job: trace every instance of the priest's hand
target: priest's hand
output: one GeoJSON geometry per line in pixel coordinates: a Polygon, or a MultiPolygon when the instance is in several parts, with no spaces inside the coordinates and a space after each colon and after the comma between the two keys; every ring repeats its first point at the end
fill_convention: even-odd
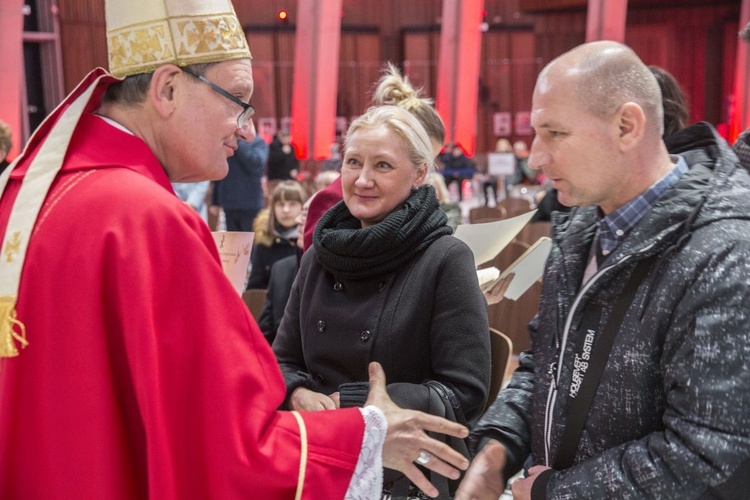
{"type": "Polygon", "coordinates": [[[455,500],[497,500],[505,489],[505,482],[503,476],[503,470],[506,464],[505,449],[497,440],[490,440],[481,449],[474,458],[455,495],[455,500]]]}
{"type": "Polygon", "coordinates": [[[324,394],[312,391],[303,387],[297,387],[292,393],[290,397],[289,403],[291,410],[300,411],[315,411],[336,409],[336,404],[330,397],[324,394]]]}
{"type": "Polygon", "coordinates": [[[429,437],[425,430],[462,438],[468,437],[468,429],[461,425],[442,418],[411,410],[400,409],[390,398],[386,390],[385,374],[380,364],[374,362],[369,365],[370,389],[366,405],[373,405],[382,410],[386,417],[388,426],[387,433],[383,448],[383,466],[400,471],[425,493],[431,496],[438,496],[438,491],[413,462],[418,461],[422,466],[452,479],[457,479],[461,476],[458,469],[465,470],[470,465],[466,458],[446,444],[429,437]]]}

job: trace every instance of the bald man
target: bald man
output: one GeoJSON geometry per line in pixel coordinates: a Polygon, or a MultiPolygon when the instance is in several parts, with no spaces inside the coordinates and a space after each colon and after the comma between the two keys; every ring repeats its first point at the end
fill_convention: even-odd
{"type": "Polygon", "coordinates": [[[532,167],[542,169],[559,193],[559,201],[574,208],[553,218],[553,249],[546,268],[540,311],[531,325],[532,349],[520,355],[520,367],[472,433],[480,448],[455,498],[499,498],[507,479],[524,467],[526,475],[512,484],[514,498],[676,498],[745,498],[750,488],[750,286],[750,177],[712,127],[704,122],[688,128],[676,139],[676,155],[670,155],[661,139],[663,111],[658,83],[631,49],[615,42],[595,42],[577,47],[553,61],[540,73],[533,96],[532,124],[536,132],[529,160],[532,167]]]}

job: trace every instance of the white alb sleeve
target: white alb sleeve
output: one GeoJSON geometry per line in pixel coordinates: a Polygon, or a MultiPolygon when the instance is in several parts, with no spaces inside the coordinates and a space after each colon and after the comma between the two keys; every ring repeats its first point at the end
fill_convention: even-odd
{"type": "Polygon", "coordinates": [[[361,451],[355,469],[345,496],[345,500],[378,500],[382,497],[383,477],[382,451],[387,431],[387,421],[382,411],[374,406],[368,406],[360,409],[365,425],[361,451]]]}

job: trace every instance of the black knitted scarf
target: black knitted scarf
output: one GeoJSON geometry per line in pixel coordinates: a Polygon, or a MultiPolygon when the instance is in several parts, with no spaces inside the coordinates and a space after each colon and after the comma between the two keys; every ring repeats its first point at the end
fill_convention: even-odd
{"type": "Polygon", "coordinates": [[[395,271],[441,236],[453,234],[451,228],[446,225],[447,217],[439,208],[439,204],[433,186],[425,185],[414,191],[401,207],[390,214],[382,221],[367,228],[361,228],[361,222],[352,215],[342,200],[322,216],[314,232],[313,242],[319,262],[326,270],[343,279],[365,279],[390,273],[395,271]]]}

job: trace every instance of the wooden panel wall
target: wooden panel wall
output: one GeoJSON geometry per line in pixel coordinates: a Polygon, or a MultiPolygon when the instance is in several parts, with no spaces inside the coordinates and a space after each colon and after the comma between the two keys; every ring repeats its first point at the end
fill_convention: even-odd
{"type": "MultiPolygon", "coordinates": [[[[715,123],[725,120],[731,98],[740,0],[700,2],[694,7],[657,8],[654,0],[640,2],[633,0],[629,9],[626,40],[647,63],[660,65],[675,75],[690,97],[692,120],[706,119],[715,123]]],[[[488,30],[483,36],[479,90],[478,151],[490,151],[494,146],[491,117],[495,111],[516,111],[530,108],[530,96],[538,70],[555,57],[584,41],[586,25],[585,1],[570,0],[568,9],[530,13],[524,9],[532,4],[546,10],[560,0],[484,0],[488,30]]],[[[417,86],[424,86],[427,94],[435,97],[440,21],[442,6],[441,0],[344,0],[340,60],[338,115],[350,117],[360,114],[369,104],[372,83],[376,81],[384,61],[391,60],[402,66],[417,86]]],[[[253,101],[260,117],[282,118],[290,115],[294,24],[305,21],[296,18],[297,0],[233,0],[242,24],[251,27],[248,34],[254,57],[256,92],[253,101]],[[276,20],[276,13],[281,7],[289,11],[289,24],[283,25],[276,20]]],[[[107,65],[103,0],[67,0],[59,1],[65,90],[69,92],[92,67],[107,65]]]]}
{"type": "Polygon", "coordinates": [[[361,33],[343,32],[341,36],[340,57],[340,63],[338,79],[338,93],[337,116],[344,117],[348,120],[361,114],[369,107],[374,86],[379,77],[383,59],[381,53],[380,37],[378,33],[361,33]]]}
{"type": "Polygon", "coordinates": [[[730,83],[734,77],[733,65],[736,57],[736,29],[734,40],[727,40],[724,34],[727,25],[736,27],[739,19],[739,2],[736,7],[728,6],[659,9],[634,9],[628,12],[628,26],[626,34],[626,41],[646,63],[660,65],[674,75],[690,99],[692,121],[706,120],[715,123],[721,122],[727,107],[731,92],[725,93],[722,79],[729,77],[730,83]],[[733,61],[729,72],[721,65],[724,60],[733,61]]]}
{"type": "Polygon", "coordinates": [[[63,54],[63,68],[65,93],[70,92],[86,74],[96,67],[108,68],[106,41],[106,33],[104,7],[104,0],[65,0],[57,3],[60,10],[60,24],[61,42],[63,54]]]}

